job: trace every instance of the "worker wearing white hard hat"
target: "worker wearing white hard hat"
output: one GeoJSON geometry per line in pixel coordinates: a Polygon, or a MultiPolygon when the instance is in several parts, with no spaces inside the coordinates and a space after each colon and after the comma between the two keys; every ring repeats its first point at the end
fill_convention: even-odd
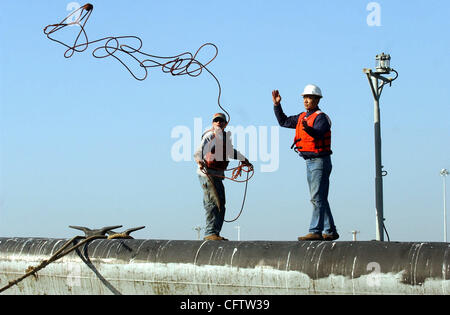
{"type": "Polygon", "coordinates": [[[318,86],[311,84],[310,84],[306,86],[302,95],[303,96],[311,95],[314,96],[318,96],[319,98],[323,98],[322,92],[320,88],[318,86]]]}
{"type": "Polygon", "coordinates": [[[277,89],[272,92],[275,114],[281,127],[289,128],[296,130],[294,141],[292,147],[306,162],[307,180],[309,187],[313,208],[313,212],[308,235],[298,238],[299,241],[306,241],[321,240],[332,241],[339,238],[328,201],[329,181],[332,169],[331,157],[332,153],[331,146],[331,119],[319,108],[319,104],[323,96],[322,91],[317,85],[309,84],[305,88],[302,94],[303,98],[303,104],[306,110],[300,114],[288,117],[284,113],[281,104],[282,97],[277,89]]]}

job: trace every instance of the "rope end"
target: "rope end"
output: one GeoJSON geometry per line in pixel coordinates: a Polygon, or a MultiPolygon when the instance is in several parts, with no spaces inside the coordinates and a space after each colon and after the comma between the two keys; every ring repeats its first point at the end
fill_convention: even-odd
{"type": "Polygon", "coordinates": [[[86,4],[82,7],[87,11],[91,11],[93,9],[93,5],[89,3],[87,4],[86,4]]]}

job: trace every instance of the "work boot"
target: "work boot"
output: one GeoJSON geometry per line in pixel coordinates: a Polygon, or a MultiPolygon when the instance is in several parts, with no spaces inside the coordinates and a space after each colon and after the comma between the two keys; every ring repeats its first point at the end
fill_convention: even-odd
{"type": "Polygon", "coordinates": [[[339,239],[340,236],[339,235],[337,232],[335,232],[331,234],[322,234],[323,239],[326,241],[333,241],[339,239]]]}
{"type": "Polygon", "coordinates": [[[214,235],[211,235],[204,237],[204,240],[217,241],[227,241],[229,240],[225,238],[218,235],[212,234],[214,235]]]}
{"type": "Polygon", "coordinates": [[[311,233],[305,236],[301,237],[298,238],[299,241],[322,241],[323,239],[323,238],[321,234],[313,233],[311,233]]]}

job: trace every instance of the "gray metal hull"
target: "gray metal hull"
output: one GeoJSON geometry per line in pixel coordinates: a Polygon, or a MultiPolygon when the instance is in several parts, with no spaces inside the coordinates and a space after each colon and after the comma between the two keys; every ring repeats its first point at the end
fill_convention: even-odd
{"type": "MultiPolygon", "coordinates": [[[[84,294],[190,295],[257,295],[332,294],[450,294],[450,255],[449,244],[443,243],[331,242],[221,242],[146,240],[97,240],[51,264],[39,272],[37,277],[32,276],[8,290],[3,294],[84,294]]],[[[57,239],[11,238],[0,238],[0,288],[22,276],[27,268],[36,266],[42,261],[48,258],[68,240],[57,239]]]]}

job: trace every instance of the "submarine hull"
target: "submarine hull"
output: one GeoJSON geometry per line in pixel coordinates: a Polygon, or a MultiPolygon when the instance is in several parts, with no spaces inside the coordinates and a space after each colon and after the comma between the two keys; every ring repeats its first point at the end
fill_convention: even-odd
{"type": "MultiPolygon", "coordinates": [[[[450,252],[448,243],[322,242],[291,242],[251,241],[241,242],[146,240],[95,240],[49,265],[34,276],[30,276],[2,294],[49,295],[101,295],[105,294],[148,295],[287,295],[360,294],[446,295],[450,293],[450,252]]],[[[25,274],[28,268],[37,266],[64,245],[67,239],[0,238],[0,288],[25,274]]]]}

